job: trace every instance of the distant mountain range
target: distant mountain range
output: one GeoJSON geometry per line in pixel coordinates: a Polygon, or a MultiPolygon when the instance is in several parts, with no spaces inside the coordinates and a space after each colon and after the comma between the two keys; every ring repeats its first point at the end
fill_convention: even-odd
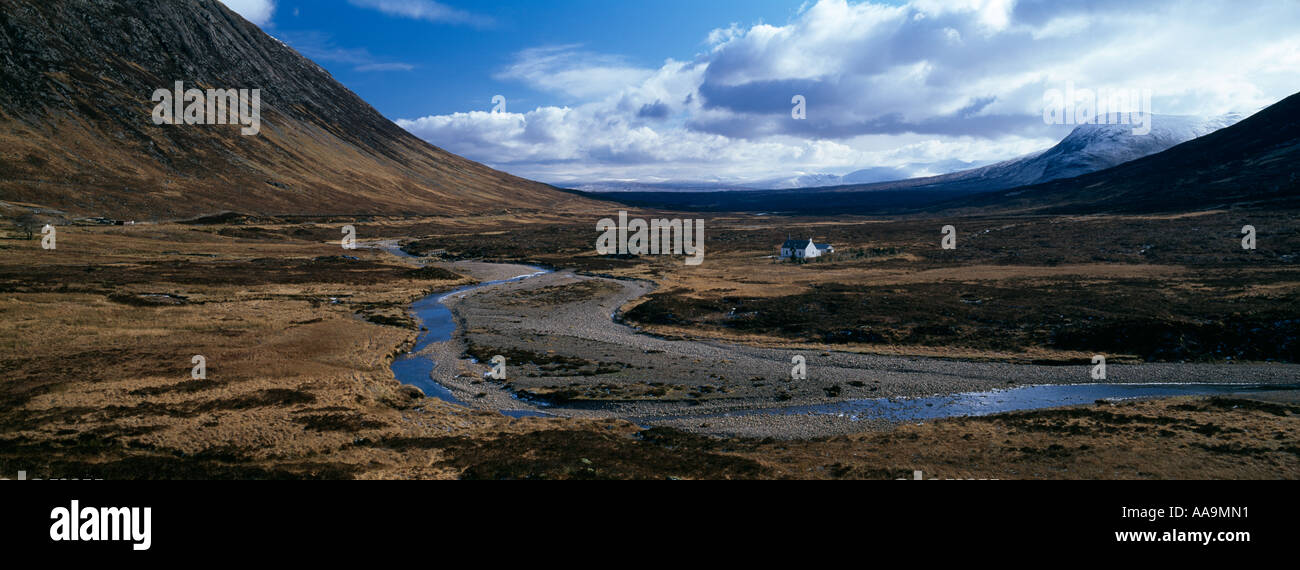
{"type": "Polygon", "coordinates": [[[586,192],[693,192],[807,189],[852,186],[857,190],[892,189],[897,183],[919,188],[946,185],[953,190],[990,191],[1072,177],[1101,170],[1156,153],[1233,124],[1242,119],[1240,113],[1211,117],[1153,115],[1150,134],[1133,135],[1133,125],[1118,124],[1117,118],[1111,116],[1106,123],[1079,125],[1061,142],[1046,150],[989,165],[952,159],[928,163],[913,163],[902,166],[865,168],[844,175],[799,173],[788,177],[741,183],[695,182],[662,183],[602,182],[579,184],[573,188],[586,192]]]}
{"type": "Polygon", "coordinates": [[[867,184],[933,176],[981,166],[986,163],[960,161],[955,158],[931,163],[914,163],[893,167],[874,167],[857,170],[844,175],[824,173],[796,173],[785,177],[746,182],[695,181],[650,183],[633,181],[605,181],[568,184],[570,188],[585,192],[699,192],[773,190],[867,184]]]}
{"type": "Polygon", "coordinates": [[[434,147],[397,126],[331,77],[325,70],[213,0],[0,0],[0,200],[52,207],[77,215],[104,215],[127,219],[176,218],[226,210],[255,214],[469,214],[505,210],[551,210],[592,204],[584,198],[495,170],[434,147]],[[260,89],[262,113],[260,134],[242,137],[239,125],[177,126],[153,123],[153,92],[179,82],[204,89],[260,89]]]}
{"type": "MultiPolygon", "coordinates": [[[[1285,121],[1265,128],[1257,117],[1285,117],[1293,97],[1245,120],[1238,114],[1207,118],[1154,116],[1150,134],[1134,136],[1132,125],[1094,124],[1079,126],[1058,144],[1042,152],[986,166],[933,177],[860,185],[734,193],[684,193],[656,195],[649,193],[593,193],[593,197],[616,200],[633,205],[707,211],[750,211],[809,214],[849,213],[878,214],[913,212],[924,210],[989,208],[1014,203],[1016,208],[1049,211],[1064,211],[1070,189],[1083,180],[1100,180],[1130,165],[1151,164],[1157,159],[1196,142],[1193,148],[1205,149],[1203,141],[1232,141],[1243,148],[1252,148],[1252,131],[1275,144],[1284,144],[1286,133],[1263,135],[1287,124],[1285,121]],[[1042,199],[1011,199],[1028,187],[1036,190],[1031,195],[1042,199]]],[[[1172,199],[1167,202],[1147,195],[1142,205],[1134,205],[1135,209],[1199,207],[1195,201],[1172,199]]],[[[1184,183],[1189,177],[1179,173],[1166,171],[1147,180],[1148,186],[1167,188],[1184,183]]],[[[1202,157],[1185,165],[1189,172],[1212,168],[1218,160],[1207,150],[1202,157]]],[[[1264,179],[1281,175],[1283,187],[1293,174],[1273,170],[1282,167],[1263,161],[1269,168],[1259,171],[1264,179]]],[[[1224,173],[1224,180],[1258,180],[1254,172],[1224,173]]],[[[1214,201],[1197,189],[1187,189],[1185,194],[1214,201]]],[[[1070,202],[1085,209],[1100,205],[1081,200],[1070,202]]],[[[1227,191],[1222,197],[1236,196],[1229,203],[1245,196],[1239,192],[1227,191]]],[[[1114,211],[1125,210],[1124,204],[1110,204],[1114,211]]],[[[1231,156],[1239,149],[1224,149],[1223,156],[1231,156]]],[[[1236,165],[1261,166],[1245,159],[1236,165]]],[[[1137,171],[1121,170],[1131,176],[1137,176],[1137,171]]]]}
{"type": "Polygon", "coordinates": [[[871,184],[917,178],[931,177],[982,166],[983,163],[950,159],[929,163],[911,163],[906,165],[893,167],[874,167],[857,170],[844,175],[824,174],[802,174],[787,178],[765,180],[751,185],[757,189],[789,189],[871,184]]]}
{"type": "Polygon", "coordinates": [[[987,163],[978,161],[966,161],[955,159],[948,159],[941,161],[926,163],[912,163],[902,167],[875,167],[858,170],[840,177],[837,185],[848,185],[867,184],[914,178],[930,177],[979,167],[987,163]]]}

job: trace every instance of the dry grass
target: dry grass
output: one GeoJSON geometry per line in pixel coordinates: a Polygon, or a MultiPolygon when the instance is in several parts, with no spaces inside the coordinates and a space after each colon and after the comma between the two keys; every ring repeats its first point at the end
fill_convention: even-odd
{"type": "Polygon", "coordinates": [[[708,256],[701,267],[685,267],[679,260],[651,257],[630,260],[601,272],[656,281],[658,291],[623,308],[628,319],[652,331],[671,336],[698,336],[769,345],[812,346],[829,341],[844,351],[989,359],[1072,360],[1089,351],[1151,360],[1293,359],[1297,328],[1291,319],[1300,312],[1300,281],[1294,251],[1300,244],[1300,222],[1294,212],[1208,212],[1195,215],[926,220],[790,219],[710,220],[708,256]],[[808,264],[778,263],[772,255],[787,232],[835,244],[837,255],[808,264]],[[1246,221],[1268,230],[1257,251],[1242,251],[1238,230],[1246,221]],[[951,223],[959,229],[957,251],[940,250],[938,227],[951,223]]]}
{"type": "Polygon", "coordinates": [[[828,341],[850,351],[972,358],[1070,361],[1087,352],[1153,360],[1294,360],[1300,310],[1300,278],[1295,251],[1300,247],[1300,215],[1284,211],[1219,211],[1159,216],[979,217],[944,219],[792,218],[764,216],[679,214],[630,211],[629,217],[705,217],[707,240],[705,263],[693,267],[666,256],[600,256],[593,251],[595,218],[616,216],[613,211],[584,220],[507,226],[496,239],[442,229],[414,243],[413,251],[442,250],[448,257],[524,261],[658,283],[658,292],[622,308],[628,319],[656,333],[805,346],[828,341]],[[811,236],[837,246],[835,258],[807,264],[778,263],[773,256],[786,235],[811,236]],[[1259,249],[1242,251],[1239,228],[1248,223],[1260,228],[1259,249]],[[958,227],[958,249],[940,250],[940,227],[950,224],[958,227]]]}
{"type": "MultiPolygon", "coordinates": [[[[366,321],[372,315],[400,315],[411,299],[460,283],[413,278],[408,263],[377,251],[354,250],[355,261],[339,261],[336,223],[266,224],[265,232],[232,238],[231,227],[158,226],[61,228],[57,251],[41,251],[38,241],[0,240],[0,470],[45,477],[170,478],[452,478],[456,477],[629,478],[891,478],[909,475],[914,468],[943,477],[1155,477],[1295,478],[1296,407],[1267,409],[1182,402],[1152,402],[1071,412],[1048,411],[902,427],[892,432],[826,440],[769,442],[709,439],[666,430],[643,431],[626,422],[509,418],[412,397],[390,375],[389,359],[416,331],[366,321]],[[207,357],[207,380],[191,380],[192,355],[207,357]]],[[[764,265],[757,275],[747,263],[757,251],[719,247],[700,271],[666,259],[622,264],[608,271],[655,280],[705,298],[757,281],[780,281],[795,289],[814,286],[817,267],[764,265]]],[[[547,219],[484,243],[488,222],[432,219],[379,220],[361,226],[362,237],[444,235],[517,251],[529,261],[538,242],[517,242],[519,230],[538,238],[567,236],[547,219]]],[[[1048,269],[988,263],[988,278],[1003,277],[1002,268],[1022,279],[1076,279],[1082,266],[1098,283],[1164,267],[1172,277],[1186,271],[1170,264],[1071,264],[1048,269]]],[[[850,278],[906,280],[963,270],[914,259],[892,259],[889,267],[832,268],[850,278]]],[[[593,292],[554,290],[518,302],[546,304],[559,297],[593,292]]],[[[1240,294],[1268,296],[1289,290],[1281,279],[1240,294]]],[[[741,339],[761,344],[790,343],[787,337],[751,333],[741,339]]],[[[1179,285],[1200,295],[1220,289],[1189,280],[1179,285]]],[[[916,346],[848,347],[915,354],[916,346]]],[[[948,350],[942,355],[973,358],[987,353],[948,350]]]]}
{"type": "Polygon", "coordinates": [[[794,478],[858,478],[877,479],[912,478],[914,469],[922,471],[927,479],[1300,479],[1300,406],[1226,398],[1178,398],[1014,413],[980,418],[961,418],[899,427],[890,432],[866,434],[790,446],[771,442],[782,471],[794,478]]]}
{"type": "MultiPolygon", "coordinates": [[[[337,247],[301,242],[256,242],[224,238],[186,228],[145,226],[130,228],[68,228],[60,232],[58,250],[41,251],[37,241],[4,241],[1,270],[11,277],[0,294],[0,355],[5,371],[0,429],[10,451],[0,458],[7,470],[79,470],[116,476],[221,475],[229,470],[243,476],[354,476],[399,468],[410,473],[410,460],[400,454],[351,445],[359,439],[430,433],[459,434],[508,425],[504,417],[453,409],[434,400],[415,401],[400,389],[388,368],[392,353],[415,337],[415,330],[372,324],[356,315],[364,307],[392,305],[401,313],[408,302],[422,294],[462,283],[403,278],[409,268],[372,251],[347,252],[377,264],[372,272],[383,279],[332,277],[337,264],[325,262],[315,277],[280,270],[295,263],[341,253],[337,247]],[[233,285],[214,275],[211,284],[190,277],[188,265],[210,263],[209,255],[230,264],[274,257],[281,263],[241,267],[233,285]],[[131,283],[131,271],[109,272],[112,266],[146,267],[156,263],[173,264],[182,282],[131,283]],[[144,306],[117,301],[137,292],[184,296],[183,305],[144,306]],[[70,267],[91,267],[94,278],[49,283],[42,275],[62,275],[70,267]],[[193,355],[206,357],[207,381],[190,379],[193,355]],[[177,471],[174,458],[213,457],[199,460],[198,472],[177,471]],[[138,470],[134,463],[142,456],[156,459],[138,470]],[[80,444],[88,437],[100,442],[93,447],[80,444]]],[[[425,468],[420,476],[449,476],[454,472],[425,468]]],[[[219,267],[200,266],[196,271],[220,271],[219,267]]]]}

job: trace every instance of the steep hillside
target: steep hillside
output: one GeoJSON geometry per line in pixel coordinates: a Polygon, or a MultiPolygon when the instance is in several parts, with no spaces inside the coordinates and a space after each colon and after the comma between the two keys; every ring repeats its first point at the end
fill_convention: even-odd
{"type": "Polygon", "coordinates": [[[213,0],[0,0],[0,200],[38,204],[84,215],[104,215],[134,219],[168,219],[224,210],[271,214],[465,214],[510,210],[551,210],[591,206],[591,201],[503,173],[428,145],[391,122],[315,64],[213,0]],[[237,125],[154,125],[152,93],[159,88],[170,88],[177,82],[204,89],[261,89],[261,133],[244,137],[237,125]]]}

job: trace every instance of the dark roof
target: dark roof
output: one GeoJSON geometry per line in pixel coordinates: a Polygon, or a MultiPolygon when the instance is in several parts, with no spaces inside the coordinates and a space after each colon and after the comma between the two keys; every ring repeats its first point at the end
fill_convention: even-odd
{"type": "MultiPolygon", "coordinates": [[[[806,240],[798,239],[787,239],[781,247],[784,249],[788,248],[791,249],[801,249],[806,248],[811,239],[806,240]]],[[[824,250],[833,247],[829,244],[822,244],[814,243],[814,245],[817,249],[824,250]]]]}

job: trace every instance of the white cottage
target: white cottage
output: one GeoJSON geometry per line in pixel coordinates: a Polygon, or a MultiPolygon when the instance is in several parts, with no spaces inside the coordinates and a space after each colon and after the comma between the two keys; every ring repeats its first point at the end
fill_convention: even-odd
{"type": "Polygon", "coordinates": [[[803,259],[819,257],[824,254],[833,253],[834,249],[832,245],[826,244],[816,244],[811,238],[805,242],[798,240],[787,239],[781,247],[780,254],[780,259],[803,259]]]}

